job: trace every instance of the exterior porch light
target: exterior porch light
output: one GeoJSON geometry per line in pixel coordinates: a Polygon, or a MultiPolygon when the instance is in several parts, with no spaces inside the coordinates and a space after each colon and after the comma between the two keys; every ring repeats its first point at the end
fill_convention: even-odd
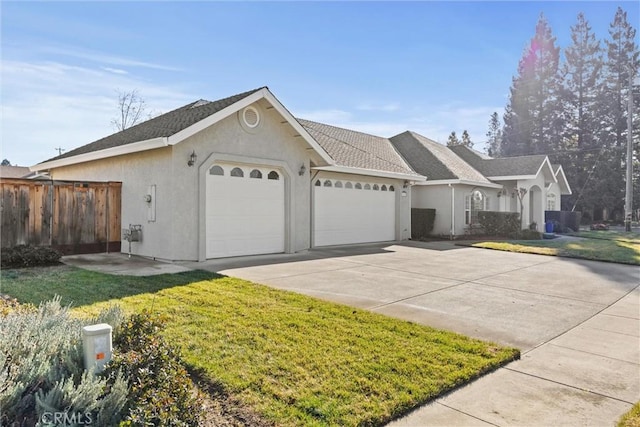
{"type": "Polygon", "coordinates": [[[189,157],[189,159],[187,163],[188,166],[191,167],[195,164],[197,159],[197,155],[196,154],[193,150],[189,157]]]}
{"type": "Polygon", "coordinates": [[[302,164],[298,172],[299,176],[303,176],[304,175],[306,171],[306,167],[305,164],[302,164]]]}

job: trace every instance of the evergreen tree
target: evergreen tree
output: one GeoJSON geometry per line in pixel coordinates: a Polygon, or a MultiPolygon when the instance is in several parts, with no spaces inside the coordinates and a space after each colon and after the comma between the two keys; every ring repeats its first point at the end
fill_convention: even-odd
{"type": "Polygon", "coordinates": [[[448,138],[447,142],[447,146],[452,146],[461,144],[460,143],[460,141],[456,135],[456,131],[452,131],[448,138]]]}
{"type": "MultiPolygon", "coordinates": [[[[562,164],[572,188],[577,191],[567,200],[572,207],[578,201],[577,210],[592,210],[593,207],[590,200],[583,198],[576,200],[580,192],[592,194],[596,183],[591,177],[591,170],[600,154],[597,150],[599,143],[597,135],[601,126],[598,109],[602,88],[602,71],[603,63],[601,47],[583,14],[579,12],[576,24],[571,27],[571,45],[565,49],[565,61],[562,67],[563,84],[562,99],[564,118],[564,153],[553,156],[553,161],[562,164]]],[[[601,167],[606,163],[599,163],[597,167],[601,167]]]]}
{"type": "Polygon", "coordinates": [[[594,203],[596,212],[601,208],[607,210],[611,216],[622,216],[624,204],[626,163],[627,108],[629,93],[629,82],[637,72],[640,65],[638,46],[635,41],[636,30],[627,22],[627,14],[619,6],[609,29],[609,38],[605,40],[606,50],[606,59],[604,65],[604,76],[603,91],[600,101],[600,109],[599,114],[601,118],[600,130],[598,135],[606,160],[601,170],[597,172],[607,184],[607,188],[597,190],[602,201],[600,206],[594,203]],[[610,192],[605,195],[601,190],[610,192]]]}
{"type": "Polygon", "coordinates": [[[471,140],[467,130],[464,130],[461,136],[461,144],[464,145],[469,148],[472,148],[474,144],[473,143],[471,140]]]}
{"type": "Polygon", "coordinates": [[[502,132],[501,125],[498,113],[494,112],[491,116],[489,122],[489,126],[488,130],[486,134],[488,147],[487,152],[490,157],[500,157],[501,153],[502,132]]]}
{"type": "Polygon", "coordinates": [[[563,121],[561,116],[560,93],[559,58],[560,49],[555,45],[555,38],[545,17],[541,14],[537,24],[535,34],[519,63],[517,76],[513,78],[509,101],[504,118],[503,150],[505,155],[537,154],[542,153],[547,154],[561,147],[561,137],[563,121]]]}

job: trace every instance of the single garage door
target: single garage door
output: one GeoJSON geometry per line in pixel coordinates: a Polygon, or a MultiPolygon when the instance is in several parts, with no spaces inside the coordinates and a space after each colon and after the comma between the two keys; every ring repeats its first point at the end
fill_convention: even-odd
{"type": "Polygon", "coordinates": [[[206,178],[206,258],[213,258],[285,252],[285,203],[284,180],[280,172],[272,169],[228,164],[215,164],[209,171],[206,178]]]}
{"type": "Polygon", "coordinates": [[[395,240],[396,211],[395,206],[395,189],[393,185],[382,183],[358,181],[348,181],[322,178],[314,181],[314,246],[322,246],[395,240]]]}

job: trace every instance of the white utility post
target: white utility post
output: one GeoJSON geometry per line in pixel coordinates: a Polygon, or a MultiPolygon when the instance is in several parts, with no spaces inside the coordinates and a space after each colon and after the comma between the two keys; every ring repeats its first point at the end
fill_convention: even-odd
{"type": "Polygon", "coordinates": [[[84,359],[85,369],[88,370],[95,366],[95,372],[103,372],[105,365],[112,359],[112,327],[105,323],[82,327],[82,334],[84,354],[84,359]]]}

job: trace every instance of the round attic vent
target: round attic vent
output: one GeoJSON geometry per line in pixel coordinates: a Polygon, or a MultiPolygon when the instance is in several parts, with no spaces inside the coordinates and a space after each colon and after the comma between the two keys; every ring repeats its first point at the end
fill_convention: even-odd
{"type": "Polygon", "coordinates": [[[254,128],[258,126],[260,122],[260,116],[258,111],[256,108],[249,106],[244,109],[242,114],[243,120],[246,126],[250,128],[254,128]]]}

